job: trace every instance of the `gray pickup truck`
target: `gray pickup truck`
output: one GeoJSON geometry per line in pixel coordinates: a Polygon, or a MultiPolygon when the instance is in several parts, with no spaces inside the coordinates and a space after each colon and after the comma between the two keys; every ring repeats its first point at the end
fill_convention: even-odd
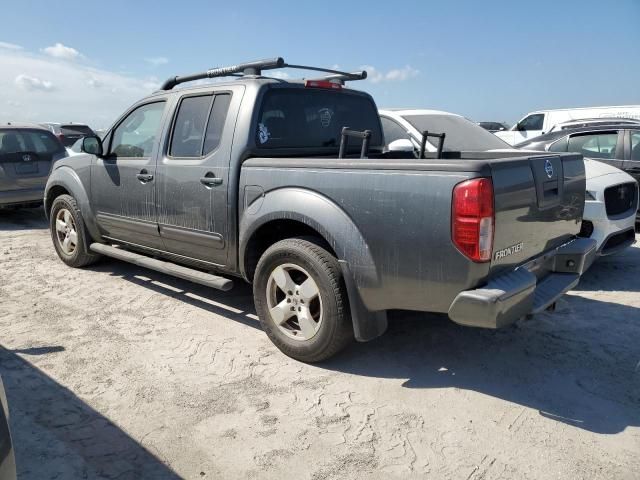
{"type": "Polygon", "coordinates": [[[105,255],[223,290],[232,289],[234,276],[252,283],[256,310],[266,334],[281,351],[294,358],[312,363],[332,356],[354,338],[362,342],[380,336],[387,328],[387,311],[396,309],[447,313],[455,323],[496,329],[549,307],[578,280],[595,255],[594,241],[577,238],[584,206],[585,182],[582,157],[571,153],[513,157],[514,153],[446,152],[415,154],[387,151],[376,106],[370,95],[344,87],[346,81],[366,78],[366,72],[347,73],[288,64],[280,58],[210,70],[204,73],[168,79],[160,91],[137,103],[121,116],[103,138],[85,137],[81,154],[57,162],[46,187],[45,201],[54,246],[61,260],[74,268],[87,265],[105,255]],[[265,77],[262,71],[286,67],[328,72],[330,76],[296,81],[265,77]],[[176,85],[193,80],[234,75],[232,81],[175,89],[176,85]]]}

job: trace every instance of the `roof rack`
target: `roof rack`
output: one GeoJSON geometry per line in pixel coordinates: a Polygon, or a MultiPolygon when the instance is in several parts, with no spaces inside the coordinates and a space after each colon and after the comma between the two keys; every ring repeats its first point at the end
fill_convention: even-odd
{"type": "Polygon", "coordinates": [[[309,66],[287,64],[281,56],[275,58],[267,59],[243,63],[235,65],[210,69],[204,72],[181,76],[172,77],[166,80],[161,87],[161,90],[170,90],[180,84],[201,79],[231,76],[260,76],[263,70],[269,70],[287,68],[299,69],[329,73],[332,74],[318,80],[331,81],[342,84],[347,81],[367,79],[367,71],[347,72],[331,69],[309,66]]]}

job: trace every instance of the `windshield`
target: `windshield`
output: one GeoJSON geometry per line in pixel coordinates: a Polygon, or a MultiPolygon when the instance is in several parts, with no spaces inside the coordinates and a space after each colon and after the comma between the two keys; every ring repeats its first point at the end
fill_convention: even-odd
{"type": "MultiPolygon", "coordinates": [[[[381,147],[383,142],[379,118],[374,103],[366,96],[328,90],[295,88],[297,89],[272,89],[265,94],[256,132],[256,145],[260,148],[306,148],[339,147],[342,128],[346,126],[355,130],[371,130],[372,134],[370,143],[372,147],[381,147]]],[[[360,149],[361,141],[352,138],[349,142],[349,147],[360,149]]]]}
{"type": "Polygon", "coordinates": [[[478,125],[462,117],[456,115],[440,114],[430,114],[428,115],[406,115],[402,117],[416,128],[421,133],[428,130],[431,133],[446,133],[443,150],[446,151],[483,151],[495,149],[513,148],[493,134],[484,129],[478,125]]]}

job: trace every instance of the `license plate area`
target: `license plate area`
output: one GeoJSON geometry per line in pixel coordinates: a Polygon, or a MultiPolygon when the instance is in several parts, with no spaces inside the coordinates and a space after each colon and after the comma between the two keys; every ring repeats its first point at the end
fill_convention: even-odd
{"type": "Polygon", "coordinates": [[[21,175],[30,174],[34,174],[38,173],[38,166],[36,162],[27,162],[20,164],[15,164],[14,166],[16,174],[21,175]]]}

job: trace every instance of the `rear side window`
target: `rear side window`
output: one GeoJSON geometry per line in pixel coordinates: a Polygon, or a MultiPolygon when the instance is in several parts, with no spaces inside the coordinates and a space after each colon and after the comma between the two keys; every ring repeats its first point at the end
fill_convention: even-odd
{"type": "Polygon", "coordinates": [[[231,94],[220,94],[215,96],[214,102],[212,107],[207,126],[203,151],[204,156],[208,154],[218,147],[222,135],[224,124],[226,119],[231,98],[231,94]]]}
{"type": "Polygon", "coordinates": [[[636,161],[640,161],[640,131],[631,131],[631,160],[636,161]]]}
{"type": "Polygon", "coordinates": [[[171,157],[188,158],[195,158],[209,154],[219,145],[230,101],[231,94],[217,94],[184,98],[180,104],[174,125],[169,153],[171,157]]]}
{"type": "MultiPolygon", "coordinates": [[[[256,145],[260,148],[309,148],[338,147],[340,143],[342,127],[347,127],[357,130],[372,130],[370,145],[381,147],[383,143],[379,117],[375,106],[368,97],[331,90],[292,88],[273,89],[265,93],[256,131],[256,145]]],[[[359,151],[360,143],[351,138],[349,146],[359,151]]]]}
{"type": "Polygon", "coordinates": [[[48,131],[40,130],[6,129],[8,130],[0,130],[0,154],[6,154],[22,152],[34,152],[40,154],[50,155],[62,152],[63,148],[59,141],[48,131]]]}
{"type": "Polygon", "coordinates": [[[618,135],[617,131],[606,133],[583,135],[574,135],[569,138],[568,151],[581,153],[584,156],[589,158],[614,159],[615,157],[618,135]]]}
{"type": "Polygon", "coordinates": [[[567,152],[567,143],[568,137],[564,137],[551,144],[551,145],[548,150],[554,152],[567,152]]]}

